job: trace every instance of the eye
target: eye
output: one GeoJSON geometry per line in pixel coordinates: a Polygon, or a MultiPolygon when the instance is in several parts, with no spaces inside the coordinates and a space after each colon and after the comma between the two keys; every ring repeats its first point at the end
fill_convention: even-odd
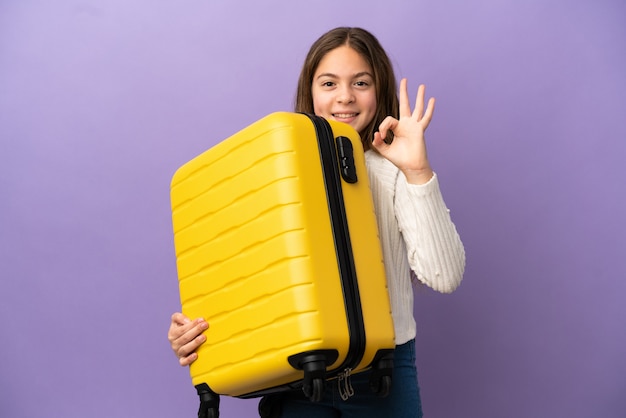
{"type": "Polygon", "coordinates": [[[325,81],[321,83],[321,86],[324,87],[332,87],[336,84],[334,82],[330,81],[325,81]]]}
{"type": "Polygon", "coordinates": [[[358,80],[354,82],[354,84],[355,86],[361,88],[366,88],[371,86],[371,82],[367,80],[358,80]]]}

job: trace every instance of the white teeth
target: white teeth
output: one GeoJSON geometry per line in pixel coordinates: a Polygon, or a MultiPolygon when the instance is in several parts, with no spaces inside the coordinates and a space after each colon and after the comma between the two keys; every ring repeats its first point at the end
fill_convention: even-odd
{"type": "Polygon", "coordinates": [[[354,113],[336,113],[332,115],[337,118],[349,118],[354,117],[358,114],[354,113]]]}

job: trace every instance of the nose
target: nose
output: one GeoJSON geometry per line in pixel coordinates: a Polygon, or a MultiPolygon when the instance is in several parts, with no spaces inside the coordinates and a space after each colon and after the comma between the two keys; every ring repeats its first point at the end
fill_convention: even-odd
{"type": "Polygon", "coordinates": [[[347,86],[342,88],[338,91],[337,98],[337,102],[340,103],[351,103],[355,101],[355,97],[353,93],[351,87],[347,86]]]}

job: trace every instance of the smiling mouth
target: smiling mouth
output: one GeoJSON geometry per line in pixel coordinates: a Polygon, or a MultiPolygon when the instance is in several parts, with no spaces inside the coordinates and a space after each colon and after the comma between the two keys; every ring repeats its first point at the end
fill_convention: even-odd
{"type": "Polygon", "coordinates": [[[359,113],[333,113],[332,116],[338,119],[346,119],[353,118],[359,115],[357,114],[359,113]]]}

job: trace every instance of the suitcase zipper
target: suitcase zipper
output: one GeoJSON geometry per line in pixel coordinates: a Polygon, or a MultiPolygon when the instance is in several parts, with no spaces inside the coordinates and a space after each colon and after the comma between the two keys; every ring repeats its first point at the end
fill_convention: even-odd
{"type": "Polygon", "coordinates": [[[362,310],[355,267],[342,190],[342,176],[339,169],[340,163],[337,156],[337,149],[335,145],[335,139],[330,124],[323,118],[313,115],[307,115],[312,121],[316,130],[330,215],[334,237],[336,252],[340,273],[340,278],[344,294],[349,334],[349,346],[345,361],[334,370],[341,370],[340,374],[345,375],[346,371],[356,368],[362,359],[365,351],[366,341],[362,310]]]}
{"type": "Polygon", "coordinates": [[[341,398],[344,401],[348,400],[355,393],[351,383],[351,379],[350,378],[352,369],[348,368],[342,372],[338,376],[338,391],[341,398]]]}

